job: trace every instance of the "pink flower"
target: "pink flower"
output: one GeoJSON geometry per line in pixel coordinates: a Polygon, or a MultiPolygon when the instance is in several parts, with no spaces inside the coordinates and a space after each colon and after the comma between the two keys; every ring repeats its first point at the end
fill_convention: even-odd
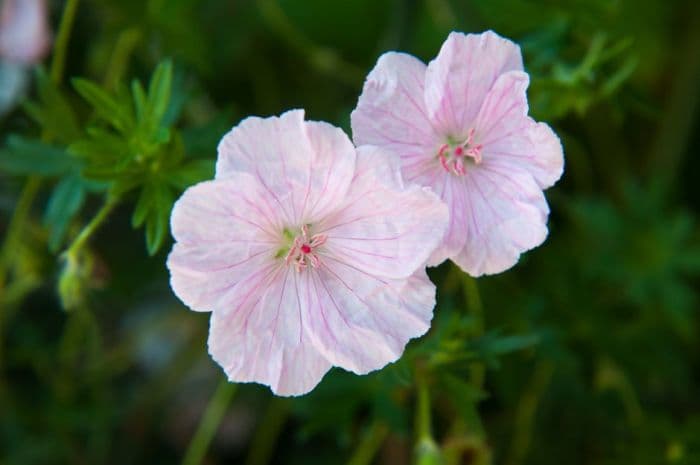
{"type": "Polygon", "coordinates": [[[48,51],[50,43],[50,35],[48,23],[48,15],[45,0],[4,0],[0,12],[0,56],[9,61],[25,64],[30,64],[40,61],[48,51]]]}
{"type": "Polygon", "coordinates": [[[363,375],[399,358],[408,340],[427,331],[435,302],[435,288],[424,273],[425,262],[443,237],[448,218],[447,208],[431,191],[417,186],[404,187],[394,157],[373,146],[356,149],[341,130],[323,122],[304,122],[304,111],[294,110],[274,118],[247,118],[224,137],[219,146],[216,179],[189,188],[177,202],[172,213],[172,229],[176,242],[168,259],[172,287],[180,299],[194,311],[212,311],[208,350],[233,381],[265,383],[280,395],[299,395],[311,390],[333,364],[363,375]]]}
{"type": "Polygon", "coordinates": [[[541,244],[547,236],[546,224],[549,211],[542,190],[554,184],[563,172],[563,153],[559,139],[546,124],[536,122],[529,117],[526,94],[529,78],[523,70],[521,54],[517,45],[489,31],[482,34],[451,33],[436,58],[427,65],[409,55],[391,52],[383,55],[369,75],[351,120],[355,144],[370,144],[389,149],[400,156],[405,181],[431,187],[448,205],[451,213],[449,226],[444,242],[431,256],[430,265],[437,265],[449,257],[469,274],[476,276],[504,271],[516,263],[521,253],[541,244]]]}

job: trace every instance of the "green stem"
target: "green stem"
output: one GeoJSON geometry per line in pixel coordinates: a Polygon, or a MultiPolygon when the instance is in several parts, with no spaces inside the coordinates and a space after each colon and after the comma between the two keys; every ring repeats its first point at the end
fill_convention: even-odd
{"type": "MultiPolygon", "coordinates": [[[[466,296],[467,303],[469,311],[473,318],[474,324],[473,337],[478,338],[483,336],[485,331],[484,314],[482,301],[476,279],[470,276],[464,275],[464,289],[466,296]]],[[[471,384],[480,391],[483,387],[485,376],[485,368],[483,363],[477,362],[472,365],[471,370],[471,384]]]]}
{"type": "Polygon", "coordinates": [[[666,106],[660,114],[663,115],[656,139],[649,152],[648,174],[661,188],[664,194],[677,187],[674,183],[682,167],[683,157],[687,152],[689,156],[688,145],[694,135],[693,128],[700,109],[700,88],[697,84],[700,77],[700,56],[697,52],[700,41],[700,4],[690,1],[690,10],[686,16],[690,20],[684,29],[688,32],[679,43],[684,45],[675,53],[677,66],[673,71],[674,80],[669,87],[670,93],[666,106]]]}
{"type": "Polygon", "coordinates": [[[104,81],[104,87],[109,90],[115,89],[117,85],[123,77],[128,64],[130,55],[132,54],[141,39],[141,34],[139,30],[134,28],[122,31],[119,36],[116,43],[105,74],[104,81]]]}
{"type": "MultiPolygon", "coordinates": [[[[14,211],[9,223],[2,249],[0,249],[0,291],[4,289],[8,270],[12,267],[17,242],[21,236],[22,231],[31,210],[31,206],[40,186],[40,181],[38,177],[33,176],[28,178],[19,197],[14,211]]],[[[4,294],[1,291],[0,296],[4,294]]]]}
{"type": "MultiPolygon", "coordinates": [[[[28,218],[32,205],[41,186],[41,179],[36,176],[29,176],[20,194],[15,210],[8,226],[7,232],[0,253],[0,292],[4,289],[8,269],[12,266],[11,255],[16,248],[16,242],[20,237],[28,218]]],[[[50,72],[51,79],[55,84],[59,84],[63,75],[69,39],[78,5],[78,0],[67,0],[58,30],[50,72]]],[[[43,134],[42,139],[47,139],[43,134]]]]}
{"type": "Polygon", "coordinates": [[[98,212],[92,219],[80,232],[71,244],[66,250],[65,255],[69,258],[77,258],[81,250],[90,238],[106,219],[118,203],[118,199],[108,199],[103,205],[98,212]]]}
{"type": "Polygon", "coordinates": [[[288,404],[287,400],[274,397],[270,401],[266,412],[252,440],[248,455],[245,462],[246,465],[265,465],[269,463],[275,448],[275,444],[277,440],[288,415],[288,404]]]}
{"type": "Polygon", "coordinates": [[[365,433],[360,443],[348,463],[348,465],[370,465],[377,452],[384,441],[389,431],[388,427],[381,421],[375,419],[365,433]]]}
{"type": "Polygon", "coordinates": [[[263,19],[269,27],[305,58],[310,65],[321,72],[334,77],[340,81],[350,86],[355,87],[363,81],[365,75],[363,70],[341,58],[334,50],[319,46],[312,41],[300,30],[293,23],[287,16],[277,0],[256,0],[263,19]]]}
{"type": "Polygon", "coordinates": [[[50,73],[50,77],[53,83],[57,85],[61,82],[64,72],[68,46],[69,41],[79,2],[79,0],[67,0],[63,12],[56,39],[50,73]]]}
{"type": "Polygon", "coordinates": [[[194,436],[191,441],[181,465],[200,465],[206,454],[208,448],[232,399],[236,389],[236,385],[231,383],[225,378],[223,378],[206,408],[198,428],[194,436]]]}
{"type": "Polygon", "coordinates": [[[533,434],[533,426],[535,421],[535,417],[541,398],[550,382],[552,376],[554,372],[554,365],[550,362],[541,362],[536,366],[533,374],[528,386],[522,396],[519,403],[515,414],[514,427],[514,434],[510,449],[506,463],[508,465],[519,465],[523,463],[527,457],[533,434]]]}
{"type": "Polygon", "coordinates": [[[426,439],[432,441],[431,422],[432,424],[431,413],[431,403],[429,389],[423,374],[419,374],[416,379],[417,397],[417,405],[415,423],[415,430],[418,441],[426,439]]]}
{"type": "Polygon", "coordinates": [[[417,401],[415,421],[415,427],[416,441],[414,450],[415,456],[415,465],[430,465],[441,464],[443,460],[441,451],[432,435],[431,399],[428,382],[422,365],[416,366],[416,389],[417,401]]]}

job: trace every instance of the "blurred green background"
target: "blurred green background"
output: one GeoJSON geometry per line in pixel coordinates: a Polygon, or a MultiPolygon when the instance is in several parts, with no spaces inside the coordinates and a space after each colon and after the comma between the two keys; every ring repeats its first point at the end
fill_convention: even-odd
{"type": "Polygon", "coordinates": [[[0,465],[49,464],[380,464],[625,465],[700,464],[700,333],[698,324],[700,167],[700,3],[690,0],[470,0],[74,0],[49,2],[55,52],[31,72],[26,97],[0,120],[0,417],[0,465]],[[205,349],[209,315],[187,311],[171,293],[164,263],[171,241],[167,226],[171,204],[186,186],[210,176],[219,137],[246,115],[273,115],[291,108],[306,108],[308,118],[329,121],[346,129],[365,76],[383,51],[402,50],[430,61],[450,31],[480,32],[489,28],[520,43],[532,81],[529,96],[532,116],[552,125],[562,138],[567,163],[563,179],[546,193],[552,208],[549,239],[508,273],[472,280],[447,263],[430,272],[439,289],[432,331],[410,345],[401,361],[363,378],[334,368],[310,395],[294,399],[275,398],[259,385],[228,385],[205,349]],[[62,45],[58,24],[74,15],[69,40],[62,45]],[[65,71],[56,64],[64,44],[65,71]]]}

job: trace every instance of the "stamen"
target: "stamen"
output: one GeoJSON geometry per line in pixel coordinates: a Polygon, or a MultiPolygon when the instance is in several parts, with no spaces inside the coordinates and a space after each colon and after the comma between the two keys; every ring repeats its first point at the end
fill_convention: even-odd
{"type": "Polygon", "coordinates": [[[304,224],[301,228],[301,234],[295,237],[292,243],[288,253],[285,259],[285,264],[293,264],[298,272],[300,272],[307,267],[309,263],[315,268],[320,266],[320,260],[317,254],[317,248],[323,245],[327,240],[327,236],[322,234],[316,234],[309,238],[309,226],[304,224]]]}
{"type": "Polygon", "coordinates": [[[482,157],[481,152],[484,144],[475,144],[475,129],[471,128],[468,132],[466,139],[462,143],[454,144],[451,141],[450,144],[444,144],[440,146],[437,156],[442,166],[445,171],[461,176],[465,175],[467,170],[467,165],[466,161],[469,157],[473,163],[479,165],[482,161],[482,157]]]}

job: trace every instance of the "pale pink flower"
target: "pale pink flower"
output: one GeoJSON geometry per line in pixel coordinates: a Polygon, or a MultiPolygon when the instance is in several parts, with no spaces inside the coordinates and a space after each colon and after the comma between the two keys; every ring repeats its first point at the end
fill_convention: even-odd
{"type": "Polygon", "coordinates": [[[172,213],[172,231],[176,241],[168,260],[172,287],[180,299],[194,311],[212,311],[208,350],[232,381],[265,383],[280,395],[298,395],[310,391],[333,365],[361,374],[380,368],[400,357],[408,340],[428,330],[435,301],[435,289],[425,273],[424,264],[444,235],[448,217],[447,207],[432,192],[418,186],[404,187],[396,157],[372,146],[355,149],[343,131],[323,122],[304,122],[304,112],[298,109],[273,118],[248,117],[223,138],[220,144],[215,180],[190,187],[177,202],[172,213]]]}
{"type": "Polygon", "coordinates": [[[435,266],[449,257],[468,273],[475,276],[500,272],[513,266],[521,253],[542,243],[548,234],[546,224],[549,211],[542,190],[554,184],[563,172],[563,153],[559,139],[546,124],[536,122],[528,116],[526,92],[529,79],[523,68],[520,48],[513,43],[490,31],[480,34],[451,33],[436,58],[427,65],[410,55],[390,52],[383,55],[369,75],[352,118],[353,137],[356,144],[371,144],[391,150],[400,156],[404,181],[430,187],[448,204],[451,213],[449,227],[444,241],[431,257],[430,264],[435,266]]]}
{"type": "Polygon", "coordinates": [[[48,51],[50,43],[50,34],[48,22],[48,14],[45,0],[4,0],[0,9],[0,54],[5,60],[25,64],[31,64],[40,61],[48,51]]]}

